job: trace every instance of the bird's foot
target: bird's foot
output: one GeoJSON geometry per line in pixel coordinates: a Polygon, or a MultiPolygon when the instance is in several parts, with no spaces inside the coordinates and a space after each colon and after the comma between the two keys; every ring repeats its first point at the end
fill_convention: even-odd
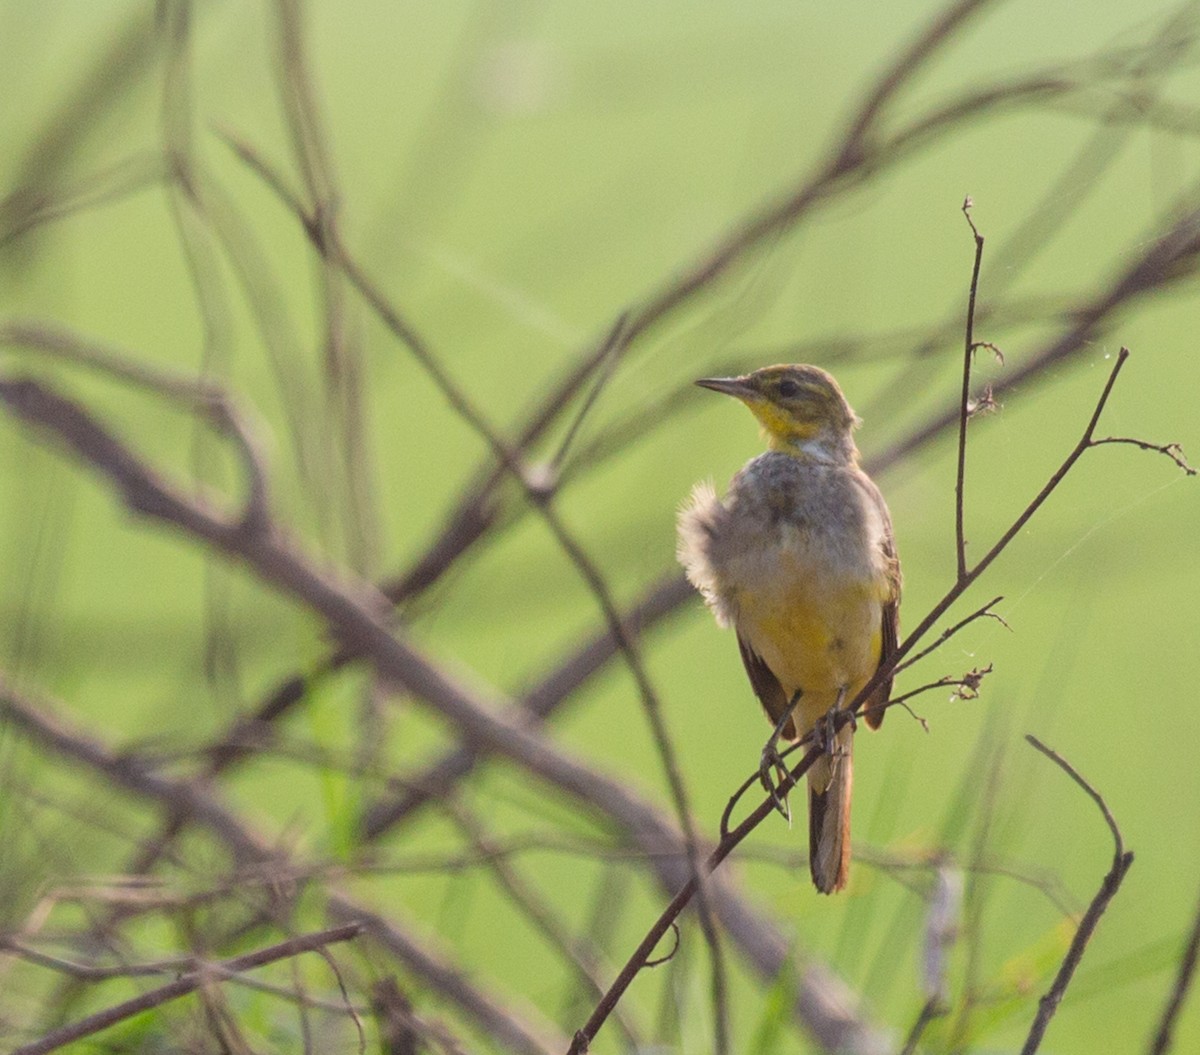
{"type": "Polygon", "coordinates": [[[773,735],[762,749],[759,767],[759,779],[774,807],[790,824],[791,818],[786,792],[790,789],[790,774],[778,747],[778,737],[773,735]]]}
{"type": "Polygon", "coordinates": [[[839,745],[837,738],[838,722],[838,715],[844,713],[848,715],[848,722],[853,732],[857,732],[858,723],[856,715],[851,711],[843,711],[842,704],[848,691],[844,686],[840,691],[836,702],[814,728],[815,741],[827,755],[832,756],[843,753],[845,749],[839,745]]]}
{"type": "Polygon", "coordinates": [[[792,715],[801,696],[801,691],[797,690],[778,720],[772,733],[761,751],[759,770],[759,779],[777,811],[790,823],[791,819],[787,796],[793,785],[792,778],[778,746],[784,730],[791,721],[792,715]]]}

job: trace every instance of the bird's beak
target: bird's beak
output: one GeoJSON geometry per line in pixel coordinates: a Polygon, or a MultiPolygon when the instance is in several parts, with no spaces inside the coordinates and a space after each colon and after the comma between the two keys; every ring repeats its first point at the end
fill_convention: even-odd
{"type": "Polygon", "coordinates": [[[746,378],[737,377],[733,378],[705,378],[695,381],[695,385],[717,392],[735,397],[743,401],[755,398],[758,394],[753,385],[748,382],[746,378]]]}

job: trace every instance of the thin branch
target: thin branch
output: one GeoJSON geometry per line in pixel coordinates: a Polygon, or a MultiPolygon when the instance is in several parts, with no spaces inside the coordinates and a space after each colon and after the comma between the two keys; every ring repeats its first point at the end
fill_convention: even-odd
{"type": "MultiPolygon", "coordinates": [[[[513,446],[512,454],[519,457],[531,449],[549,430],[597,371],[624,358],[634,344],[725,277],[765,244],[791,230],[841,187],[853,185],[866,171],[875,172],[889,157],[874,141],[875,130],[887,104],[939,47],[944,47],[969,18],[986,5],[987,0],[958,0],[934,19],[870,88],[841,137],[833,144],[825,160],[782,195],[740,218],[704,253],[622,315],[628,317],[615,344],[607,336],[581,352],[577,364],[528,411],[527,422],[513,446]]],[[[489,530],[497,518],[497,488],[504,475],[504,457],[493,447],[500,464],[483,468],[459,501],[433,546],[406,573],[393,596],[398,602],[431,585],[489,530]]],[[[248,145],[225,132],[220,134],[240,158],[254,169],[300,217],[305,209],[283,179],[248,145]]]]}
{"type": "Polygon", "coordinates": [[[1126,855],[1122,836],[1114,817],[1099,792],[1064,758],[1033,735],[1027,734],[1025,738],[1034,748],[1050,759],[1064,771],[1078,786],[1082,788],[1095,803],[1102,814],[1114,840],[1114,869],[1126,855]]]}
{"type": "Polygon", "coordinates": [[[976,793],[979,803],[972,833],[963,894],[964,909],[959,943],[965,953],[959,974],[958,987],[962,993],[957,1003],[957,1013],[950,1029],[946,1044],[947,1051],[964,1051],[971,1037],[973,1016],[977,1007],[984,956],[984,919],[990,887],[985,881],[987,873],[979,867],[989,856],[989,849],[994,837],[1003,768],[1003,755],[994,743],[990,745],[986,734],[981,737],[976,761],[971,768],[977,774],[970,784],[980,788],[976,793]]]}
{"type": "Polygon", "coordinates": [[[561,470],[572,444],[589,412],[608,383],[619,361],[624,332],[628,324],[628,313],[623,313],[618,316],[601,346],[602,356],[597,365],[596,375],[581,405],[571,421],[559,446],[549,463],[551,470],[556,476],[561,470]]]}
{"type": "MultiPolygon", "coordinates": [[[[860,713],[879,685],[893,676],[896,667],[959,597],[993,562],[1053,492],[1083,453],[1093,445],[1094,431],[1129,352],[1122,348],[1081,438],[1047,483],[974,567],[968,567],[961,558],[955,581],[944,596],[900,645],[889,663],[883,664],[845,709],[834,716],[834,724],[838,729],[860,713]]],[[[691,896],[690,885],[684,887],[649,932],[587,1024],[576,1036],[570,1055],[584,1052],[613,1005],[628,986],[664,932],[666,925],[678,915],[691,896]]],[[[744,785],[730,800],[722,819],[722,839],[710,860],[710,868],[715,866],[769,810],[771,803],[766,799],[737,829],[726,831],[733,804],[749,785],[744,785]]],[[[965,448],[965,418],[970,385],[965,381],[960,409],[960,449],[965,448]]],[[[781,785],[778,793],[785,794],[808,767],[802,762],[781,785]]],[[[979,680],[988,670],[968,674],[964,691],[969,694],[977,691],[979,680]]],[[[973,338],[968,340],[963,377],[968,378],[974,347],[973,338]]],[[[805,757],[809,765],[817,752],[814,747],[805,757]]],[[[977,242],[977,267],[981,243],[977,242]]],[[[807,736],[797,746],[806,744],[807,736]]]]}
{"type": "MultiPolygon", "coordinates": [[[[218,132],[230,147],[296,216],[323,261],[337,267],[389,331],[401,342],[434,383],[455,413],[480,437],[503,468],[528,485],[527,470],[520,460],[520,447],[511,450],[480,408],[454,380],[426,340],[389,300],[343,244],[338,228],[310,210],[287,186],[275,169],[253,147],[225,132],[218,132]]],[[[538,490],[537,481],[532,481],[533,490],[538,490]]]]}
{"type": "Polygon", "coordinates": [[[944,631],[935,641],[903,662],[896,666],[894,673],[897,674],[914,665],[929,655],[952,637],[971,623],[985,617],[994,619],[1007,629],[1011,629],[1006,621],[998,614],[991,609],[1003,599],[1003,595],[998,595],[984,605],[944,631]]]}
{"type": "Polygon", "coordinates": [[[27,320],[17,320],[0,326],[0,343],[22,347],[48,357],[86,368],[135,386],[194,413],[232,441],[243,465],[247,481],[244,505],[240,517],[246,531],[262,530],[269,513],[268,484],[265,453],[255,430],[233,396],[214,381],[160,368],[140,361],[131,353],[101,345],[60,326],[27,320]]]}
{"type": "Polygon", "coordinates": [[[1197,475],[1197,470],[1188,463],[1184,455],[1181,445],[1177,443],[1171,443],[1160,445],[1134,438],[1120,437],[1108,437],[1091,441],[1091,446],[1098,446],[1106,444],[1128,444],[1147,451],[1160,453],[1169,458],[1189,476],[1197,475]]]}
{"type": "MultiPolygon", "coordinates": [[[[983,678],[993,671],[990,664],[985,668],[976,668],[959,677],[945,676],[890,699],[884,704],[855,713],[855,718],[865,716],[868,710],[874,712],[902,706],[928,733],[929,728],[926,720],[914,712],[907,702],[911,698],[941,688],[952,687],[958,690],[952,695],[961,700],[976,699],[983,678]]],[[[730,825],[734,809],[746,792],[760,783],[761,777],[757,770],[745,779],[729,798],[723,810],[719,825],[719,829],[722,840],[730,834],[730,825]]],[[[786,758],[799,751],[804,751],[816,741],[816,732],[811,730],[798,740],[787,746],[781,753],[781,758],[786,758]]],[[[795,780],[785,776],[777,785],[777,795],[786,796],[795,786],[795,780]]],[[[848,710],[843,718],[840,714],[835,723],[835,728],[841,729],[842,725],[852,720],[848,710]]]]}
{"type": "Polygon", "coordinates": [[[165,174],[162,157],[157,153],[143,153],[134,154],[91,173],[72,184],[53,187],[41,186],[34,193],[27,186],[0,200],[0,250],[4,250],[19,238],[43,225],[67,219],[80,213],[123,200],[163,181],[165,174]]]}
{"type": "Polygon", "coordinates": [[[386,1055],[405,1055],[424,1051],[422,1041],[432,1049],[437,1046],[447,1055],[467,1055],[466,1049],[459,1041],[441,1022],[428,1020],[417,1014],[392,975],[377,980],[371,987],[372,1012],[376,1018],[381,1050],[386,1055]]]}
{"type": "Polygon", "coordinates": [[[350,923],[284,941],[258,951],[218,963],[216,972],[200,967],[165,985],[61,1027],[13,1050],[12,1055],[45,1055],[73,1042],[95,1034],[133,1016],[193,992],[225,975],[249,970],[358,937],[364,929],[359,923],[350,923]]]}
{"type": "MultiPolygon", "coordinates": [[[[239,878],[244,885],[257,875],[274,894],[280,877],[299,873],[289,857],[243,823],[214,793],[191,781],[171,779],[158,775],[147,761],[132,752],[118,753],[95,737],[74,728],[53,713],[62,709],[24,698],[0,680],[0,717],[64,755],[105,776],[124,790],[183,813],[215,835],[243,870],[239,878]]],[[[460,1008],[489,1035],[520,1055],[545,1055],[556,1047],[549,1030],[533,1028],[520,1021],[502,1002],[478,988],[436,954],[407,933],[395,919],[389,919],[333,889],[327,889],[326,911],[337,924],[358,924],[370,931],[371,937],[435,990],[460,1008]]]]}
{"type": "Polygon", "coordinates": [[[947,1009],[943,1001],[937,997],[931,997],[926,1001],[908,1033],[900,1055],[914,1055],[921,1037],[929,1024],[938,1018],[946,1015],[947,1009]]]}
{"type": "MultiPolygon", "coordinates": [[[[489,868],[507,897],[517,909],[569,965],[576,978],[596,997],[603,995],[604,986],[600,979],[600,951],[583,937],[575,937],[567,924],[546,898],[508,862],[509,846],[497,843],[478,816],[448,798],[441,803],[472,844],[475,857],[489,868]]],[[[634,1050],[642,1046],[637,1031],[626,1015],[617,1015],[617,1022],[626,1043],[634,1050]]]]}
{"type": "Polygon", "coordinates": [[[303,0],[273,0],[279,75],[275,80],[294,155],[302,175],[306,198],[304,229],[318,249],[318,282],[322,329],[321,344],[327,413],[333,422],[334,454],[339,477],[345,481],[345,500],[328,504],[338,511],[357,570],[375,564],[378,528],[371,487],[364,396],[364,365],[361,346],[350,323],[344,274],[325,248],[338,243],[340,199],[334,162],[319,103],[319,95],[309,60],[303,0]]]}
{"type": "Polygon", "coordinates": [[[895,61],[878,80],[855,117],[846,135],[847,151],[862,152],[862,144],[887,107],[905,86],[929,61],[939,48],[945,46],[969,19],[986,7],[989,0],[958,0],[937,14],[935,21],[925,28],[908,48],[900,52],[895,61]]]}
{"type": "Polygon", "coordinates": [[[1130,353],[1125,347],[1119,353],[1082,436],[1047,482],[979,561],[957,580],[898,647],[891,663],[882,666],[847,707],[856,714],[881,684],[894,673],[895,668],[944,614],[987,569],[1005,549],[1057,488],[1074,465],[1089,448],[1097,445],[1092,437],[1121,370],[1130,353]]]}
{"type": "Polygon", "coordinates": [[[72,728],[43,703],[31,701],[19,695],[0,676],[0,718],[58,752],[100,773],[115,786],[153,799],[189,816],[215,833],[231,850],[235,856],[247,864],[261,862],[265,855],[264,846],[246,836],[242,826],[228,809],[214,796],[190,782],[173,780],[159,775],[137,755],[119,755],[99,740],[72,728]]]}
{"type": "MultiPolygon", "coordinates": [[[[582,1055],[589,1051],[591,1042],[640,971],[650,964],[652,955],[667,931],[675,926],[675,922],[694,896],[700,881],[694,874],[683,886],[651,926],[585,1024],[574,1036],[568,1055],[582,1055]]],[[[756,809],[734,829],[724,835],[705,863],[705,871],[710,875],[718,866],[775,808],[773,799],[765,796],[756,809]]],[[[823,748],[813,746],[789,773],[791,784],[795,784],[823,754],[823,748]]],[[[837,717],[849,720],[844,712],[837,717]]]]}
{"type": "MultiPolygon", "coordinates": [[[[467,740],[511,758],[526,769],[621,824],[637,842],[654,852],[682,843],[682,837],[657,810],[637,797],[626,783],[603,776],[585,762],[552,745],[529,727],[528,718],[505,712],[498,697],[468,687],[393,633],[387,622],[388,601],[372,587],[345,574],[335,578],[307,560],[277,524],[263,532],[248,532],[197,497],[184,495],[152,471],[81,406],[32,379],[0,380],[0,398],[18,418],[60,437],[80,460],[111,481],[129,509],[170,525],[240,561],[258,577],[322,617],[343,645],[370,659],[380,674],[429,704],[467,740]]],[[[809,963],[798,981],[796,1013],[826,1047],[860,1051],[875,1050],[875,1033],[853,1010],[845,984],[816,963],[809,963]]],[[[787,958],[786,944],[723,884],[712,883],[712,905],[728,931],[761,973],[772,978],[787,958]]],[[[685,863],[682,877],[676,859],[653,860],[662,885],[676,890],[689,871],[685,863]]]]}
{"type": "Polygon", "coordinates": [[[1060,755],[1032,735],[1026,735],[1026,741],[1056,764],[1094,801],[1101,812],[1113,836],[1114,850],[1112,865],[1082,919],[1050,989],[1040,1000],[1037,1013],[1020,1055],[1034,1055],[1069,985],[1100,919],[1112,899],[1118,891],[1133,861],[1133,852],[1126,851],[1118,825],[1100,793],[1078,773],[1076,769],[1060,755]]]}
{"type": "Polygon", "coordinates": [[[199,971],[224,981],[283,999],[313,1009],[339,1014],[346,1013],[348,1007],[358,1015],[362,1009],[355,1008],[345,1000],[335,1001],[312,996],[226,970],[218,964],[200,961],[194,956],[177,957],[145,963],[116,964],[109,966],[78,962],[49,954],[16,939],[0,937],[0,951],[9,953],[25,961],[68,976],[79,981],[94,982],[122,978],[159,977],[165,974],[178,974],[188,971],[199,971]]]}
{"type": "MultiPolygon", "coordinates": [[[[1103,324],[1120,309],[1138,299],[1164,287],[1188,268],[1194,273],[1200,258],[1200,209],[1190,207],[1181,218],[1165,231],[1150,239],[1148,247],[1101,291],[1069,313],[1073,324],[1050,344],[1021,364],[1008,371],[993,387],[997,394],[1014,390],[1058,363],[1070,359],[1098,339],[1103,324]]],[[[959,419],[960,408],[956,407],[928,420],[890,448],[872,467],[872,472],[899,462],[928,444],[959,419]]]]}
{"type": "MultiPolygon", "coordinates": [[[[1076,905],[1057,874],[1045,869],[1024,868],[998,859],[978,859],[958,866],[964,875],[993,875],[1011,879],[1042,894],[1053,907],[1063,915],[1077,921],[1082,910],[1076,905]]],[[[906,857],[872,848],[855,846],[855,859],[888,875],[895,876],[906,871],[932,872],[941,867],[943,851],[939,850],[917,856],[906,857]]],[[[785,860],[793,869],[805,865],[806,858],[795,855],[787,858],[776,858],[782,864],[785,860]]],[[[765,860],[773,860],[771,856],[760,851],[742,850],[742,858],[757,856],[765,860]]],[[[912,884],[902,883],[907,889],[916,889],[912,884]]]]}
{"type": "Polygon", "coordinates": [[[959,421],[955,497],[955,525],[957,577],[961,581],[967,575],[966,552],[966,543],[964,531],[964,496],[967,441],[967,425],[970,414],[970,387],[971,369],[976,347],[974,333],[976,302],[984,244],[984,239],[978,230],[971,215],[972,201],[969,196],[963,202],[962,211],[972,231],[975,246],[966,317],[959,421]]]}
{"type": "MultiPolygon", "coordinates": [[[[400,339],[441,389],[453,408],[487,443],[503,469],[513,477],[594,596],[633,678],[671,791],[671,798],[694,865],[699,874],[700,853],[688,794],[658,698],[635,643],[621,622],[620,614],[603,575],[579,542],[568,530],[552,503],[554,481],[538,479],[523,462],[519,452],[527,445],[510,448],[452,379],[432,350],[368,276],[344,244],[333,225],[318,226],[311,215],[297,200],[285,198],[302,222],[322,260],[339,268],[384,324],[400,339]]],[[[717,932],[702,889],[698,910],[704,936],[710,948],[714,971],[713,989],[718,1012],[717,1049],[720,1054],[727,1050],[724,967],[717,932]]],[[[604,340],[597,363],[611,373],[624,346],[627,327],[623,315],[604,340]]],[[[239,155],[261,173],[271,168],[249,145],[237,144],[239,155]]],[[[592,392],[594,397],[607,374],[602,374],[592,392]]],[[[279,187],[281,182],[276,177],[269,185],[279,187]]],[[[580,415],[591,405],[587,402],[580,415]]]]}
{"type": "MultiPolygon", "coordinates": [[[[666,725],[658,695],[652,684],[636,644],[621,620],[620,612],[603,577],[577,541],[566,529],[553,506],[547,500],[539,510],[555,538],[583,576],[599,605],[612,634],[634,679],[667,780],[678,823],[683,833],[689,866],[697,880],[697,907],[702,933],[710,953],[715,1021],[715,1044],[717,1055],[724,1055],[729,1050],[727,984],[723,954],[716,924],[705,884],[698,839],[688,793],[678,761],[675,746],[666,725]]],[[[523,477],[520,482],[529,489],[523,477]]]]}
{"type": "Polygon", "coordinates": [[[94,340],[80,335],[58,323],[29,319],[13,319],[0,325],[0,344],[26,348],[44,357],[93,370],[100,374],[135,386],[176,404],[190,408],[203,407],[221,392],[214,382],[140,361],[136,355],[129,351],[104,345],[94,340]]]}
{"type": "Polygon", "coordinates": [[[1149,1055],[1165,1055],[1171,1049],[1174,1026],[1193,983],[1195,971],[1200,953],[1200,904],[1194,914],[1191,932],[1180,960],[1174,984],[1161,1016],[1154,1038],[1149,1048],[1149,1055]]]}
{"type": "Polygon", "coordinates": [[[901,706],[905,705],[909,699],[937,689],[952,687],[958,690],[953,696],[962,700],[971,700],[977,698],[983,678],[993,672],[992,664],[979,668],[973,668],[959,677],[947,676],[925,684],[892,698],[887,702],[886,707],[901,706]]]}
{"type": "MultiPolygon", "coordinates": [[[[470,773],[483,755],[478,744],[463,742],[425,766],[414,776],[404,781],[400,791],[371,805],[364,813],[363,828],[366,839],[376,841],[417,812],[432,798],[445,794],[447,789],[470,773]]],[[[551,665],[548,672],[520,697],[519,707],[534,720],[543,720],[555,713],[595,676],[600,673],[619,650],[618,640],[610,626],[605,626],[592,638],[551,665]]],[[[652,586],[638,603],[620,617],[619,624],[635,629],[639,636],[668,617],[682,612],[684,602],[694,596],[694,590],[681,574],[673,572],[652,586]]]]}
{"type": "Polygon", "coordinates": [[[10,143],[7,181],[15,191],[0,202],[0,240],[6,240],[9,233],[26,229],[53,198],[53,188],[85,152],[93,131],[103,116],[127,97],[144,74],[158,59],[155,36],[148,28],[143,12],[130,8],[116,32],[96,40],[97,47],[89,53],[87,66],[62,70],[65,88],[55,93],[59,105],[47,118],[40,119],[39,135],[33,137],[23,155],[10,143]]]}

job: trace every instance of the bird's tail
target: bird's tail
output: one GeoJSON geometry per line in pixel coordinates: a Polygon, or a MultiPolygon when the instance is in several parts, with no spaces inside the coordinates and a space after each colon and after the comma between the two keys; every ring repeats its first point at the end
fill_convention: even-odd
{"type": "Polygon", "coordinates": [[[853,771],[852,761],[853,729],[848,722],[837,733],[830,752],[816,762],[808,772],[809,800],[810,867],[813,883],[821,893],[830,894],[843,888],[847,882],[850,854],[850,818],[853,771]]]}

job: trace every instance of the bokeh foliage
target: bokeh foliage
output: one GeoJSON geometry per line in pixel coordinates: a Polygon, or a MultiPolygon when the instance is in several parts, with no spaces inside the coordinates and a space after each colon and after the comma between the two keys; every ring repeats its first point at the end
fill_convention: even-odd
{"type": "MultiPolygon", "coordinates": [[[[149,366],[216,379],[243,402],[269,452],[274,512],[320,561],[381,581],[418,560],[490,453],[415,359],[343,279],[329,276],[288,207],[230,144],[247,144],[301,196],[306,182],[287,116],[301,84],[318,100],[340,235],[380,289],[411,319],[444,369],[507,438],[542,394],[615,324],[823,162],[869,85],[940,8],[935,4],[822,8],[784,4],[306,4],[303,67],[289,58],[275,5],[4,2],[0,22],[0,186],[0,322],[61,326],[149,366]],[[195,181],[189,196],[169,177],[182,158],[195,181]]],[[[980,374],[1001,383],[1071,324],[1071,316],[1197,201],[1196,14],[1191,5],[986,3],[888,107],[887,130],[999,84],[996,103],[862,172],[632,343],[611,371],[570,446],[555,507],[626,605],[672,569],[674,510],[697,478],[724,480],[759,447],[748,416],[689,385],[694,377],[802,357],[833,369],[866,423],[859,440],[869,461],[954,406],[972,244],[958,207],[968,193],[987,241],[978,335],[1002,346],[1005,365],[979,360],[980,374]]],[[[994,663],[979,701],[918,700],[930,732],[899,713],[858,745],[856,835],[863,849],[847,896],[816,899],[797,868],[757,858],[802,847],[779,822],[762,830],[735,872],[800,953],[828,960],[861,994],[871,1019],[903,1032],[919,1007],[924,878],[885,864],[945,848],[966,863],[976,847],[1047,888],[988,873],[967,879],[978,921],[954,954],[953,988],[980,1005],[931,1029],[930,1049],[1014,1050],[1071,931],[1046,888],[1078,911],[1107,867],[1108,837],[1087,801],[1020,742],[1026,730],[1052,742],[1103,790],[1138,860],[1053,1028],[1059,1051],[1142,1044],[1167,990],[1200,875],[1196,620],[1198,493],[1165,459],[1116,447],[1091,453],[959,613],[998,593],[1010,628],[976,623],[928,664],[929,677],[994,663]]],[[[195,771],[197,749],[289,674],[315,666],[332,646],[319,619],[181,535],[133,521],[92,476],[0,414],[0,656],[8,680],[61,699],[81,725],[183,777],[195,771]]],[[[1100,431],[1200,447],[1194,277],[1183,264],[1176,280],[1122,306],[1080,351],[1009,392],[971,427],[967,536],[979,552],[1017,513],[1079,435],[1120,344],[1134,351],[1100,431]]],[[[270,753],[221,784],[231,803],[305,860],[357,867],[470,850],[462,825],[437,810],[378,847],[360,844],[358,822],[376,793],[454,740],[454,731],[355,665],[312,685],[270,753]]],[[[592,594],[528,504],[508,491],[504,526],[398,615],[412,641],[482,682],[517,694],[602,623],[592,594]]],[[[127,870],[134,839],[154,833],[159,815],[5,732],[1,749],[0,930],[19,932],[45,896],[127,870]]],[[[570,1033],[589,1008],[484,868],[356,876],[355,893],[436,939],[471,976],[570,1033]]],[[[644,651],[704,834],[756,759],[766,733],[733,647],[694,600],[644,637],[644,651]]],[[[2,365],[46,379],[86,404],[162,471],[236,495],[242,482],[229,446],[180,407],[10,341],[2,365]]],[[[539,849],[514,860],[574,930],[590,933],[619,964],[663,900],[662,891],[622,858],[539,849]]],[[[906,579],[905,612],[924,613],[953,575],[953,441],[949,433],[889,461],[879,477],[893,510],[906,579]]],[[[554,738],[664,804],[666,786],[631,678],[616,660],[553,721],[554,738]]],[[[520,769],[498,762],[463,784],[461,808],[484,818],[495,837],[612,838],[605,824],[554,798],[520,769]]],[[[706,953],[691,919],[675,964],[637,983],[628,1010],[642,1032],[682,1051],[710,1051],[706,953]]],[[[117,943],[75,951],[145,961],[189,951],[232,956],[270,929],[225,935],[241,910],[219,897],[187,913],[149,916],[117,943]]],[[[731,955],[735,1050],[806,1050],[777,996],[731,955]]],[[[9,961],[0,1032],[24,1039],[51,1024],[58,977],[9,961]]],[[[193,832],[159,873],[165,889],[192,895],[220,885],[222,851],[193,832]]],[[[229,1011],[250,1035],[295,1037],[295,1012],[260,994],[236,992],[229,1011]]],[[[55,907],[45,936],[69,939],[104,907],[55,907]]],[[[336,952],[361,987],[394,969],[376,952],[336,952]]],[[[454,1007],[408,979],[418,1010],[455,1021],[454,1007]]],[[[129,995],[120,982],[78,997],[76,1014],[129,995]]],[[[295,928],[319,926],[321,897],[301,898],[295,928]]],[[[321,963],[303,966],[309,990],[337,994],[321,963]]],[[[1178,1051],[1200,1042],[1196,1010],[1182,1020],[1178,1051]]],[[[187,1028],[180,1008],[143,1031],[187,1028]]],[[[534,453],[552,458],[570,413],[534,453]]],[[[354,1033],[335,1017],[330,1036],[352,1051],[354,1033]]]]}

